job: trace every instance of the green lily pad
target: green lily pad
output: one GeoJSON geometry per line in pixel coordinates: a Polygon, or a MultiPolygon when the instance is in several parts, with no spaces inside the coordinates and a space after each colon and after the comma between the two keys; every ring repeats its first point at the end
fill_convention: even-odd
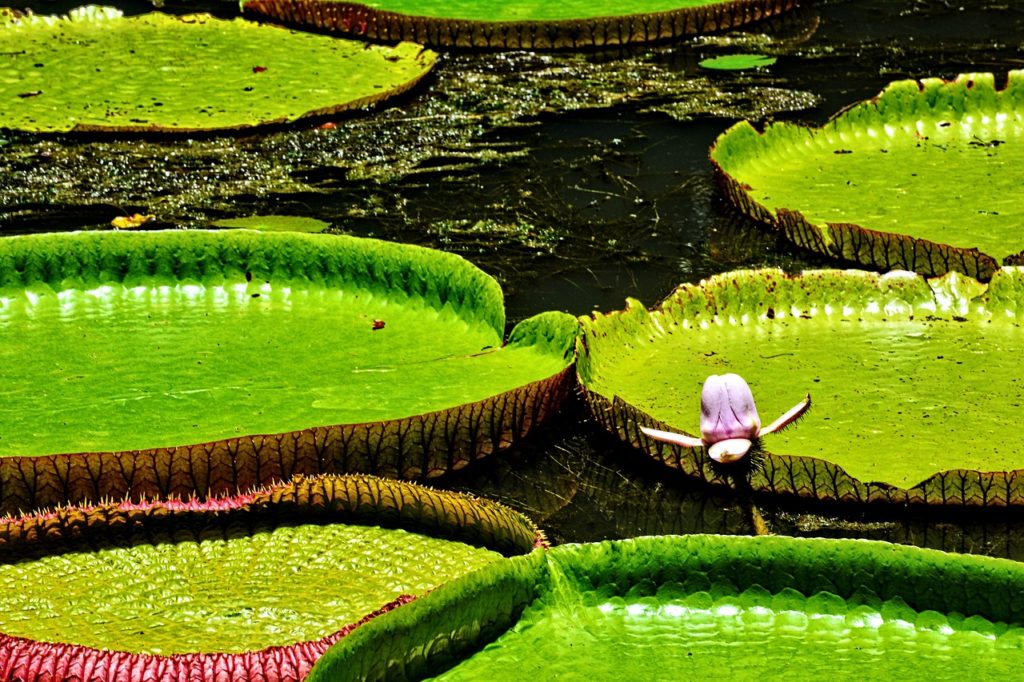
{"type": "Polygon", "coordinates": [[[543,541],[528,519],[493,502],[370,477],[349,476],[302,479],[253,494],[204,502],[123,503],[12,519],[0,524],[0,606],[0,667],[15,680],[68,679],[70,670],[92,670],[93,678],[178,679],[189,671],[206,670],[206,679],[300,679],[329,646],[372,617],[397,607],[451,579],[503,559],[502,554],[526,554],[543,541]]]}
{"type": "Polygon", "coordinates": [[[711,374],[738,373],[750,384],[764,425],[811,393],[814,407],[798,426],[764,439],[763,467],[747,472],[753,490],[822,499],[864,502],[988,505],[1024,505],[1024,438],[1014,426],[1024,396],[1017,359],[1024,348],[1019,316],[1024,309],[1024,270],[1009,267],[996,273],[988,287],[954,272],[930,282],[906,272],[878,275],[856,271],[819,271],[792,277],[776,271],[733,272],[681,287],[652,312],[632,300],[626,311],[585,320],[577,370],[596,418],[622,438],[669,465],[706,481],[732,484],[736,469],[713,465],[700,448],[690,450],[653,441],[639,432],[640,423],[676,432],[697,433],[702,383],[711,374]]]}
{"type": "Polygon", "coordinates": [[[1024,567],[1015,562],[863,541],[696,535],[659,537],[561,547],[487,567],[443,586],[425,598],[374,620],[333,647],[318,663],[308,679],[312,682],[378,678],[387,669],[390,679],[418,679],[434,673],[437,680],[586,679],[752,679],[777,677],[780,671],[797,671],[802,679],[856,678],[868,669],[895,679],[922,680],[972,675],[1010,680],[1024,663],[1024,567]]]}
{"type": "Polygon", "coordinates": [[[0,629],[8,635],[46,641],[68,641],[95,648],[114,648],[135,653],[168,654],[210,651],[233,653],[321,638],[405,593],[422,593],[436,586],[437,577],[453,575],[453,568],[475,569],[500,556],[492,552],[402,531],[363,526],[305,524],[278,528],[244,537],[106,549],[86,554],[70,554],[0,567],[0,583],[5,585],[0,629]],[[279,580],[280,574],[293,566],[300,567],[293,580],[279,580]],[[168,612],[169,607],[184,602],[191,607],[183,613],[168,612]],[[72,576],[59,582],[59,598],[54,599],[55,576],[72,576]],[[319,615],[329,608],[331,621],[319,615]],[[338,580],[339,567],[344,573],[344,580],[338,580]]]}
{"type": "Polygon", "coordinates": [[[787,123],[771,124],[760,134],[747,121],[735,125],[718,138],[710,154],[727,195],[743,212],[778,229],[797,245],[827,255],[881,269],[909,269],[931,276],[955,270],[986,281],[1000,264],[1024,263],[1020,228],[1024,220],[1024,206],[1019,192],[1024,164],[1024,71],[1010,71],[1006,88],[997,91],[992,74],[965,74],[950,82],[934,79],[894,82],[875,98],[846,109],[822,128],[810,129],[787,123]]]}
{"type": "Polygon", "coordinates": [[[721,70],[741,70],[772,65],[776,62],[776,58],[758,54],[734,54],[705,59],[699,62],[699,66],[706,69],[721,70]]]}
{"type": "Polygon", "coordinates": [[[0,53],[6,55],[0,69],[0,126],[36,132],[91,131],[183,132],[236,129],[295,121],[303,117],[329,114],[370,104],[412,88],[433,66],[436,55],[410,43],[385,48],[236,20],[223,20],[204,15],[174,16],[155,13],[127,18],[108,8],[86,7],[64,18],[33,16],[0,25],[0,53]]]}
{"type": "Polygon", "coordinates": [[[336,0],[245,0],[243,6],[246,11],[300,25],[306,25],[375,40],[409,40],[431,46],[512,49],[565,49],[645,43],[684,36],[722,31],[782,13],[797,6],[799,0],[628,0],[615,4],[613,17],[606,5],[578,0],[547,2],[540,0],[517,0],[501,3],[478,0],[447,2],[440,0],[377,0],[367,4],[336,0]]]}
{"type": "Polygon", "coordinates": [[[361,471],[400,477],[435,476],[512,443],[555,410],[569,391],[577,321],[564,313],[543,314],[520,323],[503,345],[504,313],[498,283],[461,258],[423,248],[348,237],[240,231],[98,232],[15,237],[0,241],[0,360],[5,368],[6,398],[0,406],[0,509],[33,508],[109,496],[208,493],[239,490],[305,473],[361,471]]]}
{"type": "Polygon", "coordinates": [[[236,229],[250,229],[262,231],[316,233],[323,232],[331,224],[314,218],[299,216],[271,215],[257,215],[253,216],[228,218],[215,221],[211,223],[212,227],[236,229]]]}

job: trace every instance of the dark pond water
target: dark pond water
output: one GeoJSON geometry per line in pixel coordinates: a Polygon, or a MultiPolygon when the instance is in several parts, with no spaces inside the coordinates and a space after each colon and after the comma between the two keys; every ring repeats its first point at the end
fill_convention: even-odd
{"type": "MultiPolygon", "coordinates": [[[[507,54],[447,54],[433,78],[393,106],[339,120],[335,129],[312,127],[233,137],[104,140],[96,138],[0,135],[0,233],[107,228],[112,217],[137,212],[155,214],[154,227],[202,227],[215,218],[256,213],[307,215],[329,221],[336,232],[406,241],[458,252],[499,278],[506,292],[510,323],[549,308],[580,314],[619,309],[628,295],[653,305],[678,284],[739,267],[777,266],[792,270],[829,264],[789,246],[731,212],[716,192],[706,150],[717,135],[738,118],[821,123],[841,107],[876,94],[889,81],[910,77],[952,77],[963,71],[994,71],[1001,80],[1008,69],[1024,67],[1024,7],[1010,0],[823,0],[788,17],[739,32],[626,52],[565,55],[507,54]],[[754,72],[709,72],[696,66],[705,57],[741,51],[776,55],[777,64],[754,72]]],[[[940,516],[837,508],[788,507],[699,487],[651,464],[602,433],[573,405],[553,426],[512,452],[436,482],[494,497],[533,516],[556,542],[597,540],[656,533],[751,533],[753,514],[760,514],[774,533],[883,538],[945,549],[1024,558],[1024,518],[955,512],[940,516]]],[[[65,8],[36,4],[38,13],[65,8]]]]}

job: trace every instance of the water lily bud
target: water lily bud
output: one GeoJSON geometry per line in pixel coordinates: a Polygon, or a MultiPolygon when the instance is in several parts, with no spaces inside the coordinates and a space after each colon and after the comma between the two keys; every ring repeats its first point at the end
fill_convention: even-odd
{"type": "Polygon", "coordinates": [[[811,402],[810,394],[767,426],[762,428],[750,387],[743,378],[735,374],[710,375],[703,385],[701,399],[700,440],[688,434],[661,430],[640,426],[641,432],[652,439],[687,448],[704,447],[712,460],[725,464],[737,461],[746,456],[756,441],[766,435],[775,433],[796,422],[810,408],[811,402]]]}
{"type": "Polygon", "coordinates": [[[701,396],[701,414],[700,427],[702,439],[706,445],[710,446],[717,442],[734,439],[750,440],[757,437],[761,424],[750,387],[744,379],[736,374],[710,375],[704,383],[701,396]]]}

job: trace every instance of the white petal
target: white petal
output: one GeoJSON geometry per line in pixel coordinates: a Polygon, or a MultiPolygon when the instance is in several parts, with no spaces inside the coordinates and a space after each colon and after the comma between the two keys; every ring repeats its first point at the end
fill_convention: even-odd
{"type": "Polygon", "coordinates": [[[749,451],[752,445],[752,441],[747,439],[735,438],[716,442],[709,448],[708,453],[713,460],[720,463],[727,464],[743,458],[749,451]]]}

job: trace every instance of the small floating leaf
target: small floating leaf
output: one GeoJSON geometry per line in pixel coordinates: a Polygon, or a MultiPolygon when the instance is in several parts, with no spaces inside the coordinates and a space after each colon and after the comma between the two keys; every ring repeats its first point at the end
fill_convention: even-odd
{"type": "Polygon", "coordinates": [[[704,59],[699,62],[699,66],[703,68],[717,70],[740,70],[752,68],[770,66],[776,62],[776,58],[758,54],[734,54],[704,59]]]}
{"type": "Polygon", "coordinates": [[[256,215],[254,216],[221,219],[211,223],[212,227],[227,228],[252,229],[263,231],[272,231],[314,233],[324,232],[331,224],[314,218],[299,216],[273,215],[256,215]]]}

